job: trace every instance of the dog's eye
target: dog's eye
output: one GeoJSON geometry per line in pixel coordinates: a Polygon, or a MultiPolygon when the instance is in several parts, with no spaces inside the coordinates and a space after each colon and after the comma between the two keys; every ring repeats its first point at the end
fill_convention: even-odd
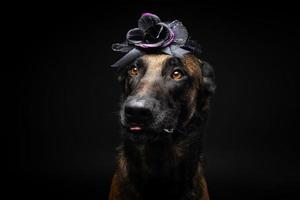
{"type": "Polygon", "coordinates": [[[171,78],[175,80],[179,80],[182,79],[183,75],[183,73],[179,70],[174,70],[171,75],[171,78]]]}
{"type": "Polygon", "coordinates": [[[134,66],[135,67],[132,67],[129,72],[129,73],[131,76],[135,76],[138,75],[138,68],[134,66]]]}

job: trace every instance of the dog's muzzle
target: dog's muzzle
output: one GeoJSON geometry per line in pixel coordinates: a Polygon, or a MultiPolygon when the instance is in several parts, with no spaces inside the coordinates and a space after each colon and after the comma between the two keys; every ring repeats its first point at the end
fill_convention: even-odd
{"type": "Polygon", "coordinates": [[[155,106],[154,105],[153,100],[148,100],[141,98],[128,98],[128,99],[125,104],[124,109],[124,114],[126,123],[131,131],[140,131],[145,127],[149,126],[153,121],[153,111],[155,106]]]}
{"type": "Polygon", "coordinates": [[[125,127],[127,127],[129,131],[137,133],[138,132],[150,130],[157,132],[161,132],[167,134],[171,134],[175,131],[173,126],[175,124],[170,123],[170,119],[167,123],[165,120],[169,118],[167,117],[174,116],[170,113],[166,112],[167,111],[160,106],[162,106],[159,101],[151,97],[141,97],[131,96],[133,97],[128,97],[124,105],[123,110],[123,120],[125,127]]]}

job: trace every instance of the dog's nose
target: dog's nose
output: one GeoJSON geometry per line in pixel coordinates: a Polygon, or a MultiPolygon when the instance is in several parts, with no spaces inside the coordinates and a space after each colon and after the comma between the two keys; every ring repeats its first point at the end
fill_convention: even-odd
{"type": "Polygon", "coordinates": [[[145,123],[152,119],[152,117],[151,106],[149,102],[147,104],[146,100],[132,100],[128,102],[127,102],[125,106],[125,115],[129,123],[145,123]]]}

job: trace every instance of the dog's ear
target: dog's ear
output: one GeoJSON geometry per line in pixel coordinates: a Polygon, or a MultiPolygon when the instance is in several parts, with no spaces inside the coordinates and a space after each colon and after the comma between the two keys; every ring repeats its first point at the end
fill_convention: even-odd
{"type": "Polygon", "coordinates": [[[127,73],[128,69],[127,67],[121,67],[123,68],[119,68],[117,72],[117,79],[121,88],[122,94],[123,95],[125,94],[126,95],[128,91],[128,83],[127,85],[128,78],[127,80],[128,72],[127,73]]]}
{"type": "Polygon", "coordinates": [[[123,68],[119,68],[117,72],[117,79],[120,84],[123,84],[126,78],[126,72],[127,68],[125,67],[121,67],[123,68]]]}
{"type": "Polygon", "coordinates": [[[215,80],[215,74],[213,68],[210,64],[205,61],[200,61],[200,66],[203,80],[202,81],[202,85],[200,88],[198,101],[197,103],[198,107],[198,111],[200,115],[202,120],[206,120],[208,118],[208,114],[209,110],[211,97],[215,92],[216,87],[215,80]]]}
{"type": "Polygon", "coordinates": [[[213,67],[207,62],[205,61],[201,61],[200,64],[200,66],[203,78],[203,91],[206,95],[210,96],[214,94],[216,88],[215,79],[215,75],[213,67]]]}

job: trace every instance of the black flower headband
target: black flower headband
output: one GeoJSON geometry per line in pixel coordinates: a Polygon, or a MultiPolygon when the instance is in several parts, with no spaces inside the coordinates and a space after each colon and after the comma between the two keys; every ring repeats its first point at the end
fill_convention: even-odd
{"type": "Polygon", "coordinates": [[[170,23],[161,22],[160,18],[154,14],[148,13],[143,13],[138,22],[138,28],[135,28],[128,31],[126,37],[126,41],[123,43],[116,43],[112,45],[112,50],[128,53],[115,63],[111,67],[118,67],[123,66],[131,62],[135,59],[147,53],[161,52],[170,55],[177,57],[182,57],[188,53],[201,53],[200,46],[192,40],[189,40],[188,33],[185,27],[180,21],[176,20],[170,23]]]}

